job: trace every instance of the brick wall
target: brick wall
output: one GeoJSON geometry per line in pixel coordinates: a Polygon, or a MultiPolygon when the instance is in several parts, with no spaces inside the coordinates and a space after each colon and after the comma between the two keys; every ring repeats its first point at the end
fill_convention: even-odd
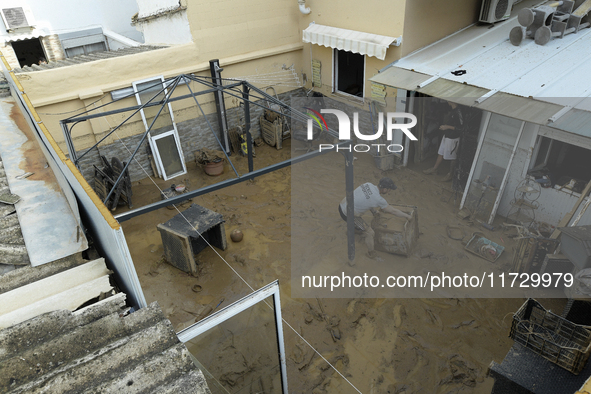
{"type": "Polygon", "coordinates": [[[48,62],[53,62],[65,59],[65,53],[62,46],[58,34],[46,36],[41,38],[41,42],[45,51],[47,58],[48,62]]]}
{"type": "Polygon", "coordinates": [[[21,66],[20,65],[11,44],[2,42],[1,44],[0,42],[0,50],[8,62],[12,69],[18,68],[21,66]]]}

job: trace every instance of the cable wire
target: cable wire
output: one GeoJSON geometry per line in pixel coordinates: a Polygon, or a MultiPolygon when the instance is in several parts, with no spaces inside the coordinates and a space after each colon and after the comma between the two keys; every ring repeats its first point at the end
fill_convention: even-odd
{"type": "MultiPolygon", "coordinates": [[[[179,209],[176,204],[171,205],[189,225],[208,246],[231,270],[252,292],[256,291],[227,261],[194,226],[179,209]]],[[[354,385],[334,366],[317,350],[299,333],[282,317],[282,321],[286,325],[305,343],[319,356],[340,376],[352,387],[360,394],[362,394],[360,390],[354,385]]],[[[134,156],[134,161],[139,165],[141,169],[152,182],[163,196],[168,200],[168,196],[164,195],[162,190],[134,156]]],[[[119,136],[115,130],[117,137],[125,149],[131,154],[131,152],[127,146],[119,136]]],[[[272,306],[268,304],[266,300],[263,301],[273,310],[272,306]]],[[[107,123],[110,126],[109,122],[104,118],[107,123]]]]}

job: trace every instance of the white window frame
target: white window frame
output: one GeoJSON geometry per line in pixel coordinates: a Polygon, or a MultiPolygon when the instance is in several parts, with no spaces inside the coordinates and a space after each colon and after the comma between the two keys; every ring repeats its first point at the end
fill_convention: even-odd
{"type": "Polygon", "coordinates": [[[186,343],[227,320],[261,302],[271,296],[273,297],[273,309],[275,317],[275,322],[279,355],[282,390],[282,394],[288,394],[286,360],[282,322],[280,295],[278,280],[275,281],[248,295],[177,333],[178,338],[181,342],[186,343]]]}
{"type": "Polygon", "coordinates": [[[180,143],[179,137],[177,132],[175,127],[175,129],[155,136],[149,136],[155,157],[157,162],[157,166],[162,169],[162,174],[165,180],[171,179],[178,176],[186,173],[186,167],[183,156],[183,152],[180,143]],[[181,162],[183,169],[182,171],[172,174],[167,174],[164,167],[161,156],[156,143],[157,140],[163,138],[170,136],[173,135],[177,149],[181,162]]]}
{"type": "MultiPolygon", "coordinates": [[[[159,155],[158,150],[154,142],[154,137],[148,132],[148,139],[150,147],[155,156],[156,168],[158,173],[157,175],[165,180],[167,180],[186,173],[186,167],[184,159],[183,151],[180,145],[177,127],[175,122],[171,102],[167,103],[173,129],[162,134],[168,134],[170,131],[174,131],[175,139],[184,171],[173,175],[167,175],[164,170],[161,159],[159,155]]],[[[158,76],[132,82],[133,89],[138,105],[142,105],[137,86],[143,83],[160,81],[164,89],[164,95],[168,94],[168,85],[165,81],[163,75],[158,76]]],[[[140,112],[146,131],[150,127],[147,123],[146,117],[143,109],[141,109],[140,112]]]]}
{"type": "Polygon", "coordinates": [[[341,95],[358,100],[364,102],[365,91],[366,85],[366,73],[367,55],[357,54],[363,56],[363,67],[362,90],[362,95],[361,97],[350,94],[342,91],[338,89],[338,58],[337,51],[350,52],[352,51],[348,51],[340,50],[336,48],[332,48],[332,59],[333,77],[333,81],[332,92],[341,95]]]}

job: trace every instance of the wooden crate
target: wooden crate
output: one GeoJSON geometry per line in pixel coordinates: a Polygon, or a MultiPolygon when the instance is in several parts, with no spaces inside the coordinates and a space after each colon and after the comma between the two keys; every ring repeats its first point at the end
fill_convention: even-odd
{"type": "Polygon", "coordinates": [[[412,217],[408,222],[406,219],[397,217],[389,214],[382,214],[372,220],[372,227],[375,233],[374,242],[375,249],[379,251],[406,256],[410,256],[418,240],[419,235],[418,214],[418,209],[416,206],[398,205],[392,205],[393,207],[406,212],[412,211],[412,217]]]}

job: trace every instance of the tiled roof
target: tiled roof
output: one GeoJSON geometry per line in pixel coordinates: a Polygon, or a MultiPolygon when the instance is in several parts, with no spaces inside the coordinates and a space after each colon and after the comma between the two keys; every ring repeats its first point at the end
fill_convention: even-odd
{"type": "Polygon", "coordinates": [[[94,261],[64,261],[16,270],[0,277],[0,325],[6,326],[0,332],[0,393],[24,393],[184,393],[211,394],[204,378],[184,344],[180,342],[170,322],[156,303],[132,313],[126,305],[124,293],[98,292],[97,279],[103,280],[109,289],[108,274],[102,258],[94,261]],[[85,294],[81,305],[70,302],[81,294],[85,294]],[[26,318],[36,311],[42,312],[31,318],[26,318]],[[72,304],[69,310],[58,306],[72,304]],[[77,287],[72,281],[82,283],[77,287]]]}
{"type": "MultiPolygon", "coordinates": [[[[29,259],[25,245],[17,213],[14,205],[6,204],[0,202],[0,275],[15,268],[17,266],[29,265],[29,259]]],[[[0,194],[6,193],[10,192],[6,175],[1,157],[0,158],[0,194]]]]}
{"type": "Polygon", "coordinates": [[[125,48],[113,51],[94,52],[88,55],[82,55],[62,60],[39,65],[26,66],[22,68],[15,68],[13,72],[17,73],[32,72],[64,67],[78,64],[123,56],[131,55],[148,51],[164,48],[163,46],[159,46],[141,45],[141,46],[125,48]]]}
{"type": "Polygon", "coordinates": [[[0,331],[0,393],[138,393],[188,393],[211,394],[203,376],[193,363],[192,358],[184,344],[180,343],[170,322],[166,319],[156,302],[131,314],[124,315],[125,299],[124,294],[119,294],[77,312],[61,310],[44,314],[30,320],[0,331]]]}

